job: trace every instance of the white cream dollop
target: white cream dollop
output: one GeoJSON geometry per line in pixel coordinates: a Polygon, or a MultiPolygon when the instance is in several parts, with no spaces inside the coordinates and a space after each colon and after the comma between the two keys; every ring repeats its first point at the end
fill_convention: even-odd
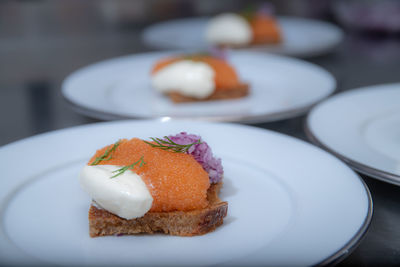
{"type": "Polygon", "coordinates": [[[141,217],[151,209],[153,199],[146,185],[140,176],[129,170],[118,176],[113,178],[110,178],[116,173],[112,173],[122,167],[119,166],[103,165],[90,166],[86,165],[82,170],[80,176],[80,183],[83,188],[92,198],[99,205],[106,210],[123,218],[130,219],[141,217]]]}
{"type": "Polygon", "coordinates": [[[181,60],[176,62],[172,63],[161,69],[152,75],[151,79],[153,87],[162,93],[174,91],[181,93],[183,95],[200,99],[209,97],[214,92],[215,88],[214,76],[215,74],[214,70],[206,63],[189,60],[181,60]]]}
{"type": "Polygon", "coordinates": [[[210,19],[206,31],[206,39],[209,43],[222,45],[226,44],[231,45],[245,45],[250,44],[253,36],[251,28],[249,24],[242,16],[232,13],[226,13],[218,15],[214,18],[210,19]]]}

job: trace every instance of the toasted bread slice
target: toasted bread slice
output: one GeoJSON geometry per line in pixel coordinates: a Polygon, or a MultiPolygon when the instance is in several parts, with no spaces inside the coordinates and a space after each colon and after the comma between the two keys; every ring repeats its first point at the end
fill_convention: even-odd
{"type": "Polygon", "coordinates": [[[234,99],[244,97],[248,95],[249,93],[249,85],[245,83],[242,83],[235,88],[223,89],[219,90],[215,90],[213,94],[212,94],[208,97],[204,99],[200,99],[183,95],[177,92],[171,92],[167,94],[170,99],[174,102],[176,103],[189,102],[196,102],[213,100],[217,100],[234,99]]]}
{"type": "Polygon", "coordinates": [[[124,219],[113,214],[92,204],[89,211],[89,226],[90,236],[94,237],[112,235],[129,235],[142,233],[153,234],[159,232],[172,235],[183,236],[203,235],[216,229],[215,228],[223,223],[223,219],[227,214],[228,203],[220,200],[218,195],[222,182],[216,184],[212,184],[208,190],[207,195],[207,199],[209,202],[209,206],[203,209],[184,212],[183,211],[163,212],[148,212],[142,217],[129,220],[124,219]]]}

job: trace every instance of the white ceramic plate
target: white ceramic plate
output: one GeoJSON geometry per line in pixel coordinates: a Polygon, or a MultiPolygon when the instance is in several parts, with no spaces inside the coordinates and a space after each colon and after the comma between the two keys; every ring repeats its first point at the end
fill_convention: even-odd
{"type": "MultiPolygon", "coordinates": [[[[325,22],[303,18],[289,17],[279,17],[278,20],[282,30],[283,40],[282,44],[276,45],[267,45],[253,46],[247,49],[302,57],[319,55],[327,52],[331,50],[343,40],[343,32],[337,27],[331,24],[325,22]]],[[[210,45],[206,43],[205,36],[205,32],[209,18],[190,18],[188,19],[179,19],[158,23],[148,27],[143,31],[142,38],[144,42],[153,47],[165,49],[165,48],[174,49],[205,49],[210,45]]]]}
{"type": "Polygon", "coordinates": [[[392,84],[371,86],[353,90],[336,95],[316,106],[310,113],[307,119],[308,135],[313,141],[340,157],[356,170],[373,177],[395,184],[400,185],[400,83],[392,84]]]}
{"type": "Polygon", "coordinates": [[[302,265],[311,265],[336,261],[347,255],[356,245],[365,232],[371,219],[372,205],[368,190],[356,174],[338,159],[314,146],[290,137],[269,131],[242,125],[165,120],[161,121],[129,121],[100,123],[47,133],[4,146],[0,150],[0,160],[3,164],[0,191],[0,235],[0,262],[25,264],[30,261],[38,264],[85,265],[184,265],[269,265],[273,266],[302,265]],[[222,226],[212,233],[195,237],[179,237],[160,235],[149,235],[93,238],[89,238],[87,213],[91,200],[81,189],[78,182],[79,171],[95,150],[120,138],[161,136],[182,131],[199,134],[209,143],[216,155],[222,158],[225,174],[221,198],[229,202],[228,214],[222,226]]]}
{"type": "Polygon", "coordinates": [[[335,90],[336,83],[332,75],[319,67],[303,61],[285,57],[252,52],[233,52],[229,54],[229,60],[234,65],[242,80],[251,84],[251,92],[249,96],[238,100],[230,100],[177,104],[172,103],[168,98],[155,91],[150,84],[150,70],[157,60],[166,56],[178,53],[157,52],[121,57],[101,62],[76,71],[65,80],[62,87],[62,92],[65,97],[78,111],[90,116],[102,119],[147,118],[168,117],[218,121],[263,122],[287,118],[301,114],[308,110],[312,105],[331,94],[335,90]]]}

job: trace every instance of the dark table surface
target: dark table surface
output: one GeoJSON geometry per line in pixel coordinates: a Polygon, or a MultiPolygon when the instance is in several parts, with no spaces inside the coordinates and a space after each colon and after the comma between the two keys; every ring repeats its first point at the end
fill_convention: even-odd
{"type": "MultiPolygon", "coordinates": [[[[70,73],[78,68],[97,61],[123,55],[151,51],[139,40],[140,32],[146,24],[132,24],[126,25],[88,21],[76,20],[76,27],[82,26],[85,28],[80,30],[66,28],[62,34],[51,29],[51,25],[42,25],[33,19],[29,21],[29,15],[25,26],[33,27],[33,31],[12,31],[0,30],[0,119],[1,123],[0,138],[0,146],[37,134],[63,128],[91,123],[99,121],[75,113],[61,95],[60,88],[63,79],[70,73]]],[[[400,82],[400,40],[398,36],[374,36],[347,31],[343,42],[333,51],[327,54],[305,59],[325,68],[335,76],[338,82],[337,92],[364,86],[385,83],[400,82]]],[[[400,187],[386,183],[361,175],[371,191],[374,204],[374,214],[369,230],[359,245],[339,266],[355,265],[359,266],[400,265],[400,187]]],[[[305,116],[271,123],[257,124],[254,126],[272,130],[306,140],[303,128],[305,116]]],[[[2,7],[0,14],[13,11],[9,6],[2,7]]],[[[4,22],[4,17],[0,17],[0,22],[4,22]]]]}

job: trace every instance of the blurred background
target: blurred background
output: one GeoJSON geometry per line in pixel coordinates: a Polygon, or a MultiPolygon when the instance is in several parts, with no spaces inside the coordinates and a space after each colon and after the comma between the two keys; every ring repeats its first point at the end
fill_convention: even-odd
{"type": "MultiPolygon", "coordinates": [[[[143,43],[140,37],[143,29],[153,23],[178,18],[209,16],[228,11],[239,11],[251,4],[263,3],[263,1],[226,0],[65,0],[0,0],[0,146],[20,139],[44,132],[98,121],[76,113],[63,98],[60,89],[63,80],[69,74],[79,68],[98,61],[119,56],[155,50],[143,43]]],[[[338,83],[337,92],[363,86],[400,81],[400,1],[392,0],[369,1],[365,0],[281,0],[268,2],[275,4],[277,15],[285,15],[312,18],[335,24],[344,30],[344,40],[329,53],[305,59],[322,67],[334,75],[338,83]]],[[[395,200],[399,192],[396,187],[364,177],[373,192],[374,201],[382,206],[376,213],[376,218],[371,225],[371,231],[357,250],[340,265],[355,265],[373,266],[383,262],[387,265],[396,265],[400,263],[400,232],[394,233],[390,244],[380,236],[383,231],[390,231],[398,221],[400,212],[400,205],[392,205],[390,210],[385,209],[386,204],[395,200]],[[391,221],[384,221],[388,213],[391,217],[391,221]]],[[[305,139],[303,131],[304,116],[278,122],[255,125],[305,139]]]]}
{"type": "MultiPolygon", "coordinates": [[[[239,11],[250,5],[262,3],[265,1],[221,0],[90,0],[85,1],[73,0],[64,1],[60,0],[1,0],[0,6],[0,116],[2,125],[0,133],[0,145],[42,132],[95,121],[76,114],[61,97],[60,88],[63,79],[74,70],[97,61],[124,55],[153,50],[141,41],[140,36],[143,29],[152,23],[177,18],[212,15],[227,11],[239,11]]],[[[269,1],[275,5],[277,14],[313,18],[328,21],[338,25],[346,31],[345,40],[336,49],[325,55],[307,59],[329,70],[338,79],[339,91],[366,85],[398,81],[400,73],[400,1],[374,1],[287,0],[283,1],[269,1]]]]}

